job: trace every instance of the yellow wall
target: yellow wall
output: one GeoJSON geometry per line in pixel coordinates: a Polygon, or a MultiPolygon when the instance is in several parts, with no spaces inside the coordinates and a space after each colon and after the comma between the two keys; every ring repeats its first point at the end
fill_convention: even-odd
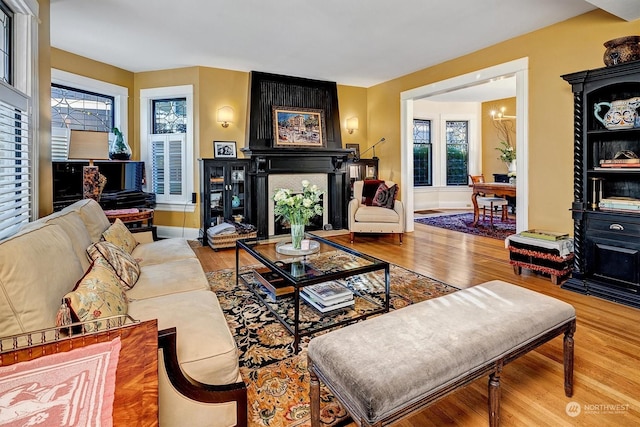
{"type": "Polygon", "coordinates": [[[50,89],[51,77],[50,29],[50,5],[49,0],[39,0],[38,48],[39,52],[38,60],[39,90],[38,98],[39,108],[37,123],[38,123],[38,132],[34,136],[34,140],[38,145],[38,186],[37,190],[38,204],[38,217],[44,216],[52,212],[53,200],[52,171],[50,142],[51,136],[51,109],[47,108],[51,103],[51,93],[50,89]]]}
{"type": "MultiPolygon", "coordinates": [[[[530,227],[572,231],[572,224],[569,209],[572,199],[573,120],[572,95],[569,85],[561,79],[560,75],[580,70],[603,67],[604,41],[621,36],[640,33],[640,21],[625,22],[607,13],[598,10],[467,55],[369,88],[338,86],[338,91],[343,143],[359,143],[361,153],[384,136],[387,140],[375,148],[380,159],[380,176],[401,183],[400,114],[400,94],[404,91],[523,57],[529,57],[529,198],[528,203],[530,227]],[[344,128],[345,120],[353,115],[359,118],[359,130],[350,135],[344,128]]],[[[52,48],[51,67],[129,87],[134,99],[130,100],[129,141],[133,141],[134,156],[139,155],[139,92],[142,88],[194,84],[195,118],[197,157],[212,156],[213,140],[236,140],[240,157],[240,148],[245,145],[248,87],[248,73],[200,67],[139,73],[135,74],[52,48]],[[234,107],[236,121],[226,130],[215,122],[215,111],[223,105],[234,107]]],[[[499,165],[494,164],[496,150],[488,149],[483,155],[483,173],[490,175],[499,165]]],[[[158,212],[157,221],[159,225],[182,225],[183,217],[158,212]]],[[[186,227],[199,227],[197,211],[186,219],[186,227]]],[[[50,175],[50,166],[42,164],[41,171],[50,175]]],[[[43,186],[40,191],[49,192],[40,199],[50,197],[51,190],[43,186]]],[[[41,142],[41,153],[48,150],[41,142]]],[[[43,127],[42,134],[49,131],[43,127]]]]}
{"type": "Polygon", "coordinates": [[[368,125],[367,127],[367,88],[339,85],[337,87],[340,118],[341,135],[343,148],[348,144],[359,144],[361,153],[367,146],[368,125]],[[359,128],[350,135],[346,129],[346,120],[353,117],[357,117],[359,122],[359,128]]]}
{"type": "Polygon", "coordinates": [[[560,23],[435,66],[369,88],[367,93],[370,143],[385,135],[388,143],[382,144],[379,156],[383,159],[380,166],[382,176],[401,182],[399,171],[401,163],[400,134],[400,96],[401,92],[524,57],[529,57],[529,189],[528,210],[530,227],[572,232],[573,226],[569,210],[572,200],[573,170],[573,96],[569,85],[559,76],[576,71],[603,67],[604,42],[622,36],[640,33],[640,21],[626,22],[605,12],[597,10],[560,23]]]}
{"type": "MultiPolygon", "coordinates": [[[[482,103],[482,165],[481,169],[487,181],[492,181],[494,173],[503,174],[508,172],[504,163],[498,159],[500,152],[496,150],[500,145],[501,139],[490,115],[491,111],[498,111],[502,107],[506,108],[506,115],[515,115],[516,107],[516,98],[509,98],[482,103]]],[[[514,132],[510,132],[511,144],[515,149],[516,144],[515,127],[515,121],[511,120],[509,121],[513,126],[514,132]]]]}

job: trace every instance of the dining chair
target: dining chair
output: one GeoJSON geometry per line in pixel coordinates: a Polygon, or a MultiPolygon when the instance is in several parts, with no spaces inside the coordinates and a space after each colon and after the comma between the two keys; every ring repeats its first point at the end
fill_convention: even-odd
{"type": "MultiPolygon", "coordinates": [[[[497,208],[501,208],[501,221],[505,222],[507,219],[507,213],[508,201],[504,198],[493,196],[488,196],[485,194],[481,194],[476,199],[479,207],[482,207],[483,214],[482,217],[483,221],[486,221],[486,212],[488,207],[490,215],[490,224],[493,228],[493,215],[497,208]]],[[[469,175],[471,182],[471,186],[476,183],[484,183],[485,181],[483,175],[469,175]]]]}

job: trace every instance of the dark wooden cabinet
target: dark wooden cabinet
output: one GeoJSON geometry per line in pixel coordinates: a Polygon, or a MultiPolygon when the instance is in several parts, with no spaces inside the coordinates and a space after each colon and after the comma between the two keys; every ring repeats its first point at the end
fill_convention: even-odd
{"type": "Polygon", "coordinates": [[[353,184],[355,181],[367,179],[378,179],[378,170],[379,158],[374,158],[372,159],[349,159],[347,165],[347,175],[350,188],[350,199],[353,198],[353,184]]]}
{"type": "Polygon", "coordinates": [[[640,205],[640,167],[603,167],[600,161],[613,159],[619,152],[630,151],[640,156],[640,121],[637,110],[632,106],[617,118],[614,105],[640,96],[640,60],[615,66],[583,71],[565,75],[561,77],[571,84],[574,97],[574,200],[572,206],[572,214],[574,222],[574,252],[575,258],[572,277],[563,284],[563,288],[611,300],[640,308],[640,209],[637,213],[623,209],[606,209],[600,207],[600,200],[621,197],[640,205]],[[616,120],[627,120],[628,126],[616,125],[616,120]],[[609,114],[606,126],[597,116],[604,117],[609,114]]]}
{"type": "MultiPolygon", "coordinates": [[[[200,175],[202,182],[200,195],[201,215],[201,226],[200,235],[205,236],[208,228],[217,224],[225,219],[232,219],[237,215],[241,215],[246,222],[250,204],[248,178],[250,164],[248,160],[240,159],[227,160],[217,159],[200,159],[200,175]]],[[[203,239],[203,244],[207,244],[207,239],[203,239]]]]}

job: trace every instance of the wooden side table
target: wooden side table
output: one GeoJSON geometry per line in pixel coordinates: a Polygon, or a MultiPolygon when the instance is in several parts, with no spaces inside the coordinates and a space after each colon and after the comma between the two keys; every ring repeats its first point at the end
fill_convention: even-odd
{"type": "Polygon", "coordinates": [[[156,237],[156,230],[153,224],[153,209],[145,208],[132,208],[128,209],[114,209],[103,211],[111,223],[115,222],[116,219],[120,219],[128,228],[137,231],[152,231],[154,240],[156,237]],[[144,222],[146,225],[142,226],[144,222]]]}

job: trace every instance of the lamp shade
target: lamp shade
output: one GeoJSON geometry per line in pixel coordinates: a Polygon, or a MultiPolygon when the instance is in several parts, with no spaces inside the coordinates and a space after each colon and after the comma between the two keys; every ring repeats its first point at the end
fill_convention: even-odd
{"type": "Polygon", "coordinates": [[[109,146],[108,133],[104,132],[77,130],[71,130],[70,135],[68,155],[68,159],[99,160],[109,159],[109,146]]]}
{"type": "Polygon", "coordinates": [[[217,122],[226,124],[227,123],[232,123],[234,118],[234,113],[233,109],[229,106],[224,106],[217,111],[217,122]]]}
{"type": "Polygon", "coordinates": [[[346,120],[346,127],[349,131],[358,130],[359,124],[359,122],[358,117],[351,117],[346,120]]]}

